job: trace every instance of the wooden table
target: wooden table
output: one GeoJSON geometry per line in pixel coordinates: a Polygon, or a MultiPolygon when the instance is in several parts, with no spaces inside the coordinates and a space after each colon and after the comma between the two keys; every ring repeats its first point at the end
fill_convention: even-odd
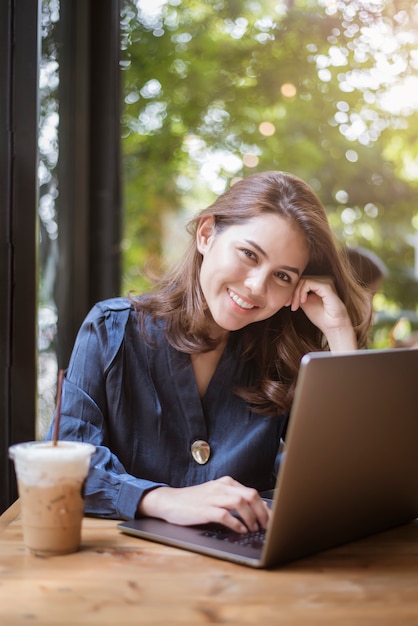
{"type": "Polygon", "coordinates": [[[408,525],[269,571],[256,570],[126,536],[117,530],[115,521],[85,518],[83,522],[82,547],[77,554],[45,558],[32,556],[23,545],[19,507],[17,502],[0,517],[0,626],[29,625],[49,626],[155,624],[166,626],[173,624],[196,625],[202,624],[313,625],[323,626],[418,625],[418,521],[408,525]]]}

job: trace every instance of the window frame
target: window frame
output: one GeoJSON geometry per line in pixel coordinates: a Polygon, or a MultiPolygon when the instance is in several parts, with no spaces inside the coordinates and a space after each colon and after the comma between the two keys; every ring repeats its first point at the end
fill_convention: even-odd
{"type": "MultiPolygon", "coordinates": [[[[121,228],[120,175],[119,30],[120,0],[60,0],[61,27],[60,91],[58,236],[59,254],[57,269],[58,367],[66,368],[77,329],[94,301],[120,294],[120,250],[121,228]]],[[[0,288],[3,295],[0,301],[0,514],[17,498],[16,480],[7,449],[12,443],[36,439],[37,396],[38,210],[38,157],[40,26],[41,0],[12,0],[0,3],[0,93],[5,94],[0,101],[0,288]]]]}

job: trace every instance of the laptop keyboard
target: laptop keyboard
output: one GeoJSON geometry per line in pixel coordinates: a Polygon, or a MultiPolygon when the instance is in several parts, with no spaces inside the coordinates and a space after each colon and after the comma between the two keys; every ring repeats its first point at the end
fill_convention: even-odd
{"type": "Polygon", "coordinates": [[[257,531],[244,533],[243,534],[237,533],[223,526],[214,524],[205,528],[205,529],[202,533],[203,536],[212,538],[252,548],[259,550],[262,549],[266,534],[265,528],[257,531]]]}

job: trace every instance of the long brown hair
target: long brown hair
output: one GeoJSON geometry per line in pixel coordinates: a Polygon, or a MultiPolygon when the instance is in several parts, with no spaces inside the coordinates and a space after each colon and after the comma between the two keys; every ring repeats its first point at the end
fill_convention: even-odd
{"type": "MultiPolygon", "coordinates": [[[[209,215],[214,217],[216,232],[220,232],[232,225],[241,224],[265,212],[274,213],[283,217],[299,228],[306,239],[309,250],[309,260],[304,275],[331,276],[338,294],[346,307],[356,333],[359,347],[366,347],[370,317],[370,305],[366,295],[354,278],[344,255],[340,253],[329,225],[325,210],[315,193],[304,181],[289,173],[272,171],[253,175],[234,184],[209,207],[199,212],[188,224],[188,231],[192,236],[186,255],[157,282],[154,290],[144,298],[134,301],[143,328],[145,313],[166,320],[166,339],[178,350],[188,353],[210,351],[216,347],[216,342],[208,333],[210,314],[202,292],[199,279],[202,257],[196,246],[196,231],[201,218],[209,215]]],[[[251,324],[230,334],[239,336],[239,357],[248,359],[253,364],[254,382],[251,387],[235,390],[260,414],[280,414],[290,409],[301,357],[307,352],[328,349],[325,338],[319,329],[312,324],[301,309],[292,313],[289,307],[284,307],[269,319],[251,324]]]]}

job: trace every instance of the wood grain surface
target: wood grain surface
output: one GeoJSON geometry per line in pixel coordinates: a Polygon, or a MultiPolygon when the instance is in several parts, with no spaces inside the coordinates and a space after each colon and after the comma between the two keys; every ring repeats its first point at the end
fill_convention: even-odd
{"type": "Polygon", "coordinates": [[[116,521],[85,518],[83,522],[82,546],[79,552],[69,555],[44,558],[33,556],[23,546],[18,501],[0,517],[0,626],[29,625],[48,626],[158,624],[163,626],[213,624],[262,624],[335,626],[402,625],[418,626],[418,521],[411,524],[304,559],[275,570],[257,570],[123,535],[116,527],[116,521]]]}

